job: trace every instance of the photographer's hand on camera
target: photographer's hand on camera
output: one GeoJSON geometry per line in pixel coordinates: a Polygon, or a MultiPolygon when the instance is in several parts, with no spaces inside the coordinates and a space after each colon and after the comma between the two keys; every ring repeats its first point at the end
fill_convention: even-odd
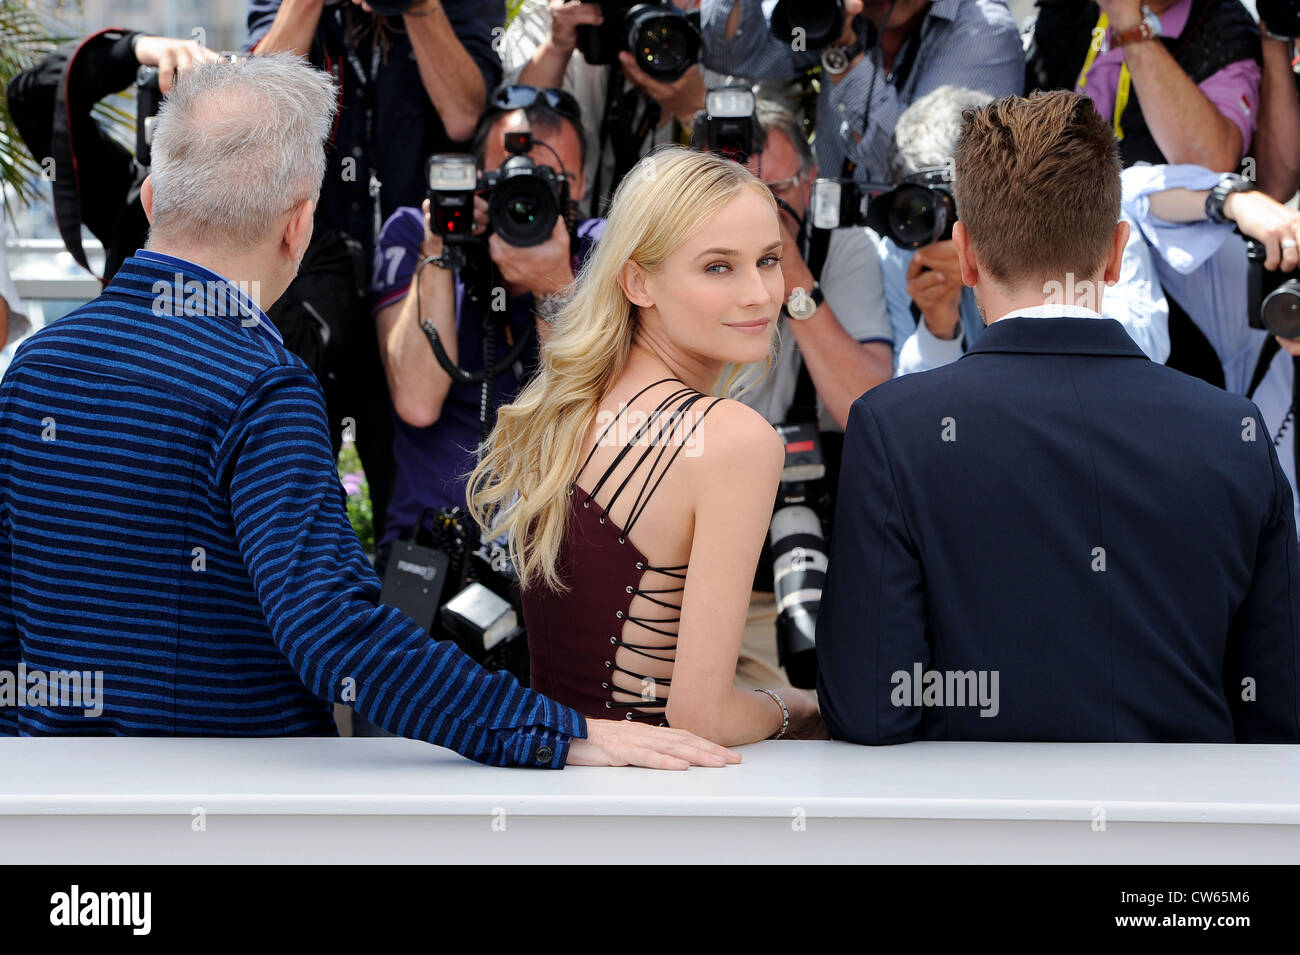
{"type": "Polygon", "coordinates": [[[661,125],[671,117],[675,117],[683,126],[689,127],[698,111],[704,108],[707,89],[700,69],[695,66],[688,68],[681,77],[671,82],[665,82],[654,78],[640,68],[632,54],[622,50],[618,56],[627,80],[647,97],[657,102],[663,110],[661,125]]]}
{"type": "Polygon", "coordinates": [[[1235,223],[1243,234],[1264,244],[1268,250],[1264,266],[1269,270],[1293,271],[1300,263],[1300,213],[1276,201],[1262,191],[1252,190],[1228,194],[1223,203],[1223,215],[1235,223]]]}
{"type": "Polygon", "coordinates": [[[533,56],[520,73],[518,82],[541,88],[560,88],[571,57],[576,49],[578,26],[599,26],[603,21],[603,14],[599,5],[575,0],[550,0],[549,9],[551,20],[550,34],[538,47],[533,56]]]}
{"type": "Polygon", "coordinates": [[[918,248],[909,265],[907,275],[907,293],[920,311],[928,331],[936,338],[949,341],[959,334],[960,304],[963,285],[954,245],[950,239],[918,248]]]}
{"type": "Polygon", "coordinates": [[[512,246],[495,233],[488,240],[489,253],[497,266],[511,296],[524,291],[530,292],[537,298],[551,295],[570,285],[574,280],[571,262],[570,238],[565,220],[561,217],[556,222],[549,239],[539,245],[523,248],[512,246]]]}
{"type": "Polygon", "coordinates": [[[152,35],[142,35],[135,39],[134,47],[136,58],[142,66],[158,67],[159,89],[164,95],[168,93],[177,75],[204,63],[216,62],[219,58],[217,53],[192,40],[184,40],[152,35]]]}

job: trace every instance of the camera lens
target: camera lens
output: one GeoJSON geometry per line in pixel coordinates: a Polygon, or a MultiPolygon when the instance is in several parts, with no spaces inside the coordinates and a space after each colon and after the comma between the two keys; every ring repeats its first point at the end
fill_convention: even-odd
{"type": "Polygon", "coordinates": [[[647,4],[634,7],[627,15],[628,48],[644,71],[657,79],[670,82],[678,78],[698,60],[700,38],[698,32],[679,10],[669,7],[647,4]]]}
{"type": "Polygon", "coordinates": [[[937,218],[939,214],[934,195],[930,190],[915,186],[898,189],[889,210],[889,223],[892,236],[897,244],[906,248],[916,248],[934,241],[938,227],[937,218]]]}
{"type": "Polygon", "coordinates": [[[1300,339],[1300,280],[1292,278],[1284,282],[1264,298],[1261,307],[1262,318],[1268,330],[1274,335],[1287,339],[1300,339]]]}
{"type": "Polygon", "coordinates": [[[550,237],[561,212],[554,188],[529,161],[512,167],[513,159],[503,168],[504,178],[493,191],[489,203],[488,213],[492,228],[510,245],[522,248],[541,244],[550,237]]]}

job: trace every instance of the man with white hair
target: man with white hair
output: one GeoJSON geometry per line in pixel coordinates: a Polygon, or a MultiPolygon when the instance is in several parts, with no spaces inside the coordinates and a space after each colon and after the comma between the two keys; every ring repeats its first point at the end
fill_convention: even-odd
{"type": "Polygon", "coordinates": [[[304,364],[287,350],[264,312],[292,280],[310,238],[336,96],[331,79],[291,55],[206,65],[180,76],[156,121],[151,174],[140,197],[152,224],[148,246],[126,260],[102,295],[25,342],[0,388],[0,735],[338,735],[329,703],[343,701],[394,733],[446,746],[480,762],[559,768],[568,763],[679,768],[735,762],[739,757],[684,732],[584,718],[501,673],[487,673],[451,644],[432,642],[412,620],[378,602],[379,584],[346,518],[319,386],[304,364]],[[99,705],[87,710],[33,689],[34,678],[59,670],[102,675],[99,705]]]}

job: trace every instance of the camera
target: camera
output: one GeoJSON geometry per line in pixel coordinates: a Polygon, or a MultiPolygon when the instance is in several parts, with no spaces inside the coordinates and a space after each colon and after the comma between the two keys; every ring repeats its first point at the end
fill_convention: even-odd
{"type": "Polygon", "coordinates": [[[632,54],[641,69],[654,78],[666,82],[675,81],[698,61],[701,42],[700,32],[695,22],[668,0],[648,3],[635,0],[583,0],[601,6],[603,22],[600,26],[579,26],[577,32],[577,47],[590,65],[608,65],[616,63],[619,51],[627,50],[632,54]]]}
{"type": "Polygon", "coordinates": [[[143,167],[151,167],[151,145],[155,120],[163,99],[160,88],[157,68],[150,66],[140,66],[137,71],[136,82],[137,109],[136,114],[136,160],[143,167]]]}
{"type": "Polygon", "coordinates": [[[707,150],[744,164],[752,154],[762,151],[764,137],[755,115],[756,96],[749,86],[724,86],[711,88],[707,91],[705,110],[697,117],[693,140],[707,150]]]}
{"type": "Polygon", "coordinates": [[[509,245],[520,248],[540,245],[549,239],[558,220],[569,217],[571,205],[567,177],[549,166],[536,164],[528,155],[536,143],[529,131],[505,133],[505,145],[509,155],[499,168],[478,176],[473,157],[461,154],[434,154],[427,160],[426,173],[433,231],[447,238],[469,236],[473,225],[473,198],[476,191],[487,193],[489,226],[509,245]]]}
{"type": "Polygon", "coordinates": [[[951,187],[951,173],[947,167],[937,167],[906,177],[898,185],[880,184],[857,185],[851,180],[819,179],[814,182],[811,195],[811,214],[814,228],[833,229],[848,226],[866,226],[905,249],[913,249],[951,238],[953,225],[958,218],[951,187]]]}
{"type": "Polygon", "coordinates": [[[1259,19],[1265,23],[1269,32],[1277,36],[1295,38],[1300,36],[1300,3],[1295,0],[1258,0],[1256,7],[1259,19]]]}
{"type": "Polygon", "coordinates": [[[845,10],[843,0],[779,0],[771,14],[770,29],[772,36],[788,45],[797,39],[802,40],[803,50],[818,51],[832,46],[844,30],[845,10]]]}
{"type": "Polygon", "coordinates": [[[1287,273],[1276,270],[1269,270],[1264,267],[1267,251],[1265,245],[1251,238],[1247,243],[1248,277],[1248,322],[1250,327],[1263,330],[1284,339],[1300,339],[1300,272],[1287,273]]]}
{"type": "Polygon", "coordinates": [[[769,530],[769,541],[773,564],[773,592],[778,610],[777,625],[778,660],[793,685],[802,688],[814,688],[817,680],[816,625],[828,562],[822,519],[814,508],[809,484],[824,477],[826,472],[816,422],[779,424],[775,426],[785,443],[786,459],[778,490],[777,502],[769,530]]]}

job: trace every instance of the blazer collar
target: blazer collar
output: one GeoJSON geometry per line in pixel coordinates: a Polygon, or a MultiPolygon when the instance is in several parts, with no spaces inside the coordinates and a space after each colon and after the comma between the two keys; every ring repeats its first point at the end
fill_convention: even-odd
{"type": "Polygon", "coordinates": [[[1118,321],[1109,318],[1039,317],[1011,317],[994,322],[985,329],[963,358],[982,353],[1065,354],[1147,358],[1118,321]]]}

